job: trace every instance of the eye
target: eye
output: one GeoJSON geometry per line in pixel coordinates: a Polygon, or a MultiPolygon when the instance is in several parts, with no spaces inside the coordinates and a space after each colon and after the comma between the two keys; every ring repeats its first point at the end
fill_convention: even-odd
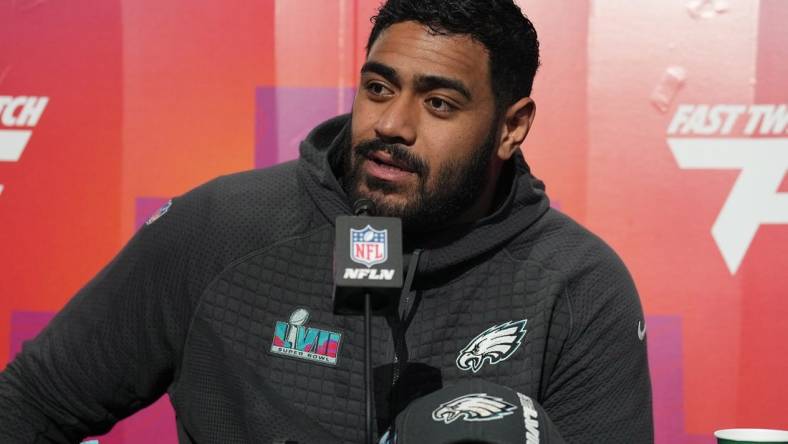
{"type": "Polygon", "coordinates": [[[441,98],[437,97],[433,97],[428,99],[427,100],[427,105],[433,110],[437,112],[443,113],[447,113],[452,111],[456,109],[454,106],[447,101],[441,98]]]}
{"type": "Polygon", "coordinates": [[[381,83],[379,82],[368,82],[365,88],[367,92],[374,96],[384,96],[390,94],[391,90],[381,83]]]}

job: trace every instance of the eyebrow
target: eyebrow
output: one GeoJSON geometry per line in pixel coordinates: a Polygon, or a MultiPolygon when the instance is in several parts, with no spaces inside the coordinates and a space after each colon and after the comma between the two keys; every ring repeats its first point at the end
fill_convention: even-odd
{"type": "Polygon", "coordinates": [[[398,87],[401,87],[401,82],[400,78],[395,69],[389,66],[379,62],[369,61],[362,66],[361,71],[362,74],[367,73],[372,73],[377,74],[383,77],[388,81],[398,87]]]}
{"type": "MultiPolygon", "coordinates": [[[[446,77],[434,75],[417,75],[415,81],[415,89],[421,93],[437,89],[450,89],[458,92],[467,100],[472,100],[472,96],[469,90],[464,83],[458,80],[446,77]]],[[[368,61],[361,67],[361,73],[373,73],[381,76],[396,86],[401,88],[401,80],[396,70],[389,66],[379,62],[372,61],[368,61]]]]}
{"type": "Polygon", "coordinates": [[[461,94],[468,101],[473,100],[469,90],[461,81],[445,77],[432,75],[422,75],[416,77],[415,84],[415,89],[419,92],[425,92],[437,89],[451,89],[461,94]]]}

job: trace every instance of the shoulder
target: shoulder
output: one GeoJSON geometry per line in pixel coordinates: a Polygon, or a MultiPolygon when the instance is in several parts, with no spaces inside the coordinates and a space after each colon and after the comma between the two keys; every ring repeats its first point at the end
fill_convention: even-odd
{"type": "Polygon", "coordinates": [[[544,267],[561,273],[569,281],[585,278],[595,270],[615,272],[626,272],[626,268],[617,254],[604,240],[565,214],[551,208],[536,222],[511,243],[509,248],[513,255],[521,259],[536,261],[544,267]]]}
{"type": "Polygon", "coordinates": [[[518,238],[509,248],[513,255],[523,260],[533,261],[545,269],[553,271],[561,282],[575,322],[585,324],[598,321],[600,317],[613,319],[625,317],[633,320],[642,319],[642,310],[639,297],[633,280],[626,266],[617,253],[601,238],[569,217],[552,208],[545,215],[518,238]]]}
{"type": "Polygon", "coordinates": [[[267,206],[292,202],[294,195],[300,191],[297,176],[295,162],[289,162],[263,169],[257,169],[220,176],[186,193],[185,197],[218,207],[225,205],[240,208],[263,204],[267,206]]]}
{"type": "Polygon", "coordinates": [[[307,223],[305,216],[309,214],[310,203],[297,177],[295,162],[289,162],[264,169],[252,170],[218,177],[194,189],[175,201],[173,208],[182,200],[183,205],[199,207],[199,215],[206,230],[227,233],[249,231],[269,234],[273,237],[285,236],[289,233],[297,232],[307,223]]]}
{"type": "Polygon", "coordinates": [[[268,168],[243,172],[218,177],[180,196],[173,198],[166,210],[156,221],[140,230],[141,236],[153,237],[170,240],[167,248],[187,249],[191,255],[209,256],[222,263],[226,263],[258,249],[264,248],[282,239],[303,233],[316,225],[312,202],[299,184],[294,161],[268,168]]]}

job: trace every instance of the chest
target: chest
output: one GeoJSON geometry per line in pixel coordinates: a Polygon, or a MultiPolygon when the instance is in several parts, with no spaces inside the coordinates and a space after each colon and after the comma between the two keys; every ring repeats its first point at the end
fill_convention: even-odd
{"type": "MultiPolygon", "coordinates": [[[[361,442],[364,428],[363,323],[360,317],[333,315],[331,239],[307,238],[285,243],[237,262],[220,275],[202,296],[186,346],[183,363],[172,396],[177,409],[191,412],[183,425],[207,442],[217,437],[214,428],[198,419],[204,416],[228,418],[226,427],[238,427],[238,442],[268,442],[282,438],[304,442],[361,442]]],[[[372,353],[375,367],[376,411],[382,429],[409,400],[462,378],[482,377],[537,398],[544,379],[544,370],[550,357],[548,337],[562,327],[553,312],[561,289],[554,277],[534,264],[496,257],[444,282],[405,294],[400,304],[403,313],[373,319],[372,353]]]]}

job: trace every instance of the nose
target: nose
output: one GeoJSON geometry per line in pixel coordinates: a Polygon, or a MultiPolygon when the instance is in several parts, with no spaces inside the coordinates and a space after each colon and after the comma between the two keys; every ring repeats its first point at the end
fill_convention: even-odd
{"type": "Polygon", "coordinates": [[[375,124],[374,129],[378,138],[387,143],[393,143],[411,146],[415,143],[416,137],[416,122],[418,110],[413,104],[411,99],[405,95],[400,95],[390,100],[385,104],[385,108],[375,124]]]}

